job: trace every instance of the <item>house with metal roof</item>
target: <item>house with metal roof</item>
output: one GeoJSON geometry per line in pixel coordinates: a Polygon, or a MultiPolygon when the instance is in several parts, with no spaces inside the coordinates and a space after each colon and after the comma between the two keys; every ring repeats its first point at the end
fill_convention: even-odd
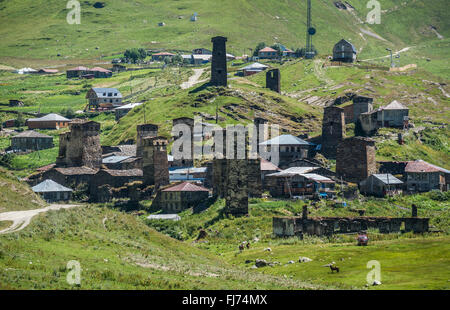
{"type": "Polygon", "coordinates": [[[258,51],[258,57],[261,59],[270,59],[277,58],[278,56],[278,51],[270,47],[266,47],[258,51]]]}
{"type": "Polygon", "coordinates": [[[270,67],[267,67],[269,66],[256,62],[252,64],[246,66],[241,69],[243,73],[244,76],[249,76],[255,74],[256,74],[265,70],[270,67]]]}
{"type": "Polygon", "coordinates": [[[185,181],[193,181],[204,182],[207,172],[207,167],[186,167],[178,168],[180,167],[176,167],[172,168],[169,168],[169,178],[170,182],[185,181]]]}
{"type": "Polygon", "coordinates": [[[402,128],[407,128],[409,125],[409,109],[397,101],[395,100],[389,104],[369,112],[359,114],[359,120],[363,131],[368,135],[373,133],[378,129],[383,127],[402,128]]]}
{"type": "Polygon", "coordinates": [[[296,159],[314,157],[315,153],[315,144],[311,143],[300,138],[289,134],[286,134],[272,138],[259,144],[261,146],[266,146],[269,152],[271,148],[278,148],[279,156],[279,162],[278,166],[281,168],[286,168],[289,164],[291,162],[296,159]]]}
{"type": "Polygon", "coordinates": [[[115,107],[122,106],[122,94],[118,89],[114,88],[92,88],[86,93],[86,98],[89,102],[89,110],[91,107],[98,108],[107,108],[109,109],[115,107]]]}
{"type": "Polygon", "coordinates": [[[429,163],[422,160],[412,161],[407,163],[405,170],[406,176],[407,190],[410,192],[424,192],[434,190],[438,190],[445,191],[450,190],[450,171],[446,169],[429,163]]]}
{"type": "Polygon", "coordinates": [[[281,171],[266,175],[266,183],[270,193],[274,197],[312,196],[322,193],[329,196],[334,196],[335,181],[334,181],[328,177],[318,174],[317,171],[322,167],[292,167],[281,171]]]}
{"type": "Polygon", "coordinates": [[[58,129],[67,127],[69,123],[71,120],[68,119],[60,115],[53,113],[51,113],[39,118],[33,118],[27,119],[26,123],[29,129],[58,129]]]}
{"type": "Polygon", "coordinates": [[[63,186],[50,179],[48,179],[31,188],[34,192],[42,196],[44,200],[48,202],[67,201],[71,199],[71,195],[73,190],[69,188],[63,186]]]}
{"type": "Polygon", "coordinates": [[[357,51],[354,45],[346,40],[344,38],[334,45],[333,50],[333,61],[337,61],[349,63],[356,61],[357,51]]]}
{"type": "Polygon", "coordinates": [[[179,184],[168,186],[160,191],[155,199],[154,204],[158,205],[165,213],[177,213],[191,207],[198,207],[198,205],[208,199],[209,195],[209,190],[204,187],[186,181],[179,184]]]}
{"type": "Polygon", "coordinates": [[[360,192],[365,195],[371,195],[380,197],[397,195],[402,193],[403,182],[390,174],[372,174],[366,179],[360,182],[360,192]]]}
{"type": "Polygon", "coordinates": [[[34,151],[46,149],[54,147],[53,141],[53,137],[31,130],[29,131],[25,131],[16,135],[11,138],[11,149],[14,151],[27,151],[29,150],[34,151]]]}

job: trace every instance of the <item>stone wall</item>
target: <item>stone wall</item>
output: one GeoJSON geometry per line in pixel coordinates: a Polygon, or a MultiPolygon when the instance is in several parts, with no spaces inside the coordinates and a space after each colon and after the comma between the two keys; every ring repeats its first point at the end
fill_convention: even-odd
{"type": "Polygon", "coordinates": [[[57,166],[70,167],[79,167],[84,166],[92,168],[100,168],[102,161],[102,151],[100,143],[100,124],[96,122],[87,120],[81,120],[77,119],[69,123],[70,131],[60,135],[59,155],[56,161],[57,166]]]}
{"type": "Polygon", "coordinates": [[[337,177],[342,177],[345,181],[357,183],[365,179],[369,176],[377,172],[375,157],[375,141],[369,138],[357,137],[352,137],[342,141],[337,148],[336,167],[336,173],[337,177]]]}

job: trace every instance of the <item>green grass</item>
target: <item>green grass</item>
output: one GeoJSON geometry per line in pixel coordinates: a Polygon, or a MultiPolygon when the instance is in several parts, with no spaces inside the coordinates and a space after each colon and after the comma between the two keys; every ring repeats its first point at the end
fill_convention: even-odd
{"type": "MultiPolygon", "coordinates": [[[[306,2],[290,0],[275,3],[269,0],[259,0],[250,2],[243,0],[233,0],[209,2],[198,0],[165,1],[127,2],[117,0],[109,1],[103,9],[92,8],[92,2],[81,2],[81,25],[71,25],[66,22],[68,10],[58,1],[25,1],[13,0],[2,4],[0,34],[3,39],[0,56],[5,64],[25,65],[27,59],[48,58],[47,63],[58,64],[102,57],[106,60],[119,56],[126,48],[137,47],[188,51],[197,47],[207,47],[211,45],[210,38],[216,35],[228,36],[228,50],[237,55],[246,53],[258,43],[264,41],[269,45],[278,41],[291,48],[304,47],[305,38],[306,2]],[[188,20],[194,11],[199,14],[199,20],[195,23],[188,20]],[[157,27],[159,21],[165,21],[166,27],[157,27]],[[18,19],[23,21],[18,24],[14,23],[18,19]]],[[[314,38],[314,44],[322,55],[330,54],[334,43],[342,37],[354,43],[360,52],[360,59],[386,55],[386,46],[398,50],[407,46],[414,46],[436,41],[436,35],[430,30],[430,25],[434,25],[445,38],[449,37],[448,9],[444,0],[430,2],[423,0],[412,1],[382,0],[380,9],[389,11],[382,14],[382,21],[380,25],[361,24],[348,10],[338,10],[332,2],[318,1],[312,4],[313,25],[318,30],[314,38]],[[368,35],[361,36],[361,28],[372,31],[387,40],[383,42],[368,35]]],[[[447,51],[431,46],[426,49],[421,48],[414,52],[414,60],[438,54],[445,57],[447,51]]],[[[355,0],[350,2],[356,9],[355,14],[364,22],[369,11],[364,3],[355,0]]],[[[434,64],[430,64],[429,70],[449,74],[434,64]]]]}
{"type": "Polygon", "coordinates": [[[45,204],[39,196],[34,193],[28,185],[20,181],[10,172],[1,167],[0,168],[0,212],[23,210],[42,208],[45,204]]]}
{"type": "Polygon", "coordinates": [[[234,267],[216,256],[205,251],[162,235],[149,228],[134,217],[130,215],[100,207],[90,206],[83,206],[74,209],[51,212],[37,216],[30,225],[20,232],[0,236],[0,289],[169,289],[295,289],[309,287],[319,288],[322,286],[310,286],[302,281],[294,281],[277,276],[266,276],[256,272],[234,267]],[[66,276],[69,271],[66,267],[69,260],[76,260],[82,265],[81,285],[73,287],[66,282],[66,276]]]}

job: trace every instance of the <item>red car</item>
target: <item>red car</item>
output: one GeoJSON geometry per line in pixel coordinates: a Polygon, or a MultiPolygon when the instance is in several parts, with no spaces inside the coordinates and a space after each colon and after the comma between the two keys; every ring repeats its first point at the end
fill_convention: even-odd
{"type": "Polygon", "coordinates": [[[363,233],[359,233],[357,238],[358,246],[367,246],[369,239],[367,235],[368,234],[363,233]]]}

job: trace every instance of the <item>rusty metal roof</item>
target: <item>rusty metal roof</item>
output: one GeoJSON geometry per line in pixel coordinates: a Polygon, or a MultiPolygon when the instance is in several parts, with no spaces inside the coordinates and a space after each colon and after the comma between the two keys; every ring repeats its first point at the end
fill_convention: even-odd
{"type": "Polygon", "coordinates": [[[189,182],[184,182],[162,190],[164,192],[176,192],[180,191],[193,192],[197,192],[201,191],[205,192],[209,192],[209,190],[201,186],[196,185],[189,182]]]}

